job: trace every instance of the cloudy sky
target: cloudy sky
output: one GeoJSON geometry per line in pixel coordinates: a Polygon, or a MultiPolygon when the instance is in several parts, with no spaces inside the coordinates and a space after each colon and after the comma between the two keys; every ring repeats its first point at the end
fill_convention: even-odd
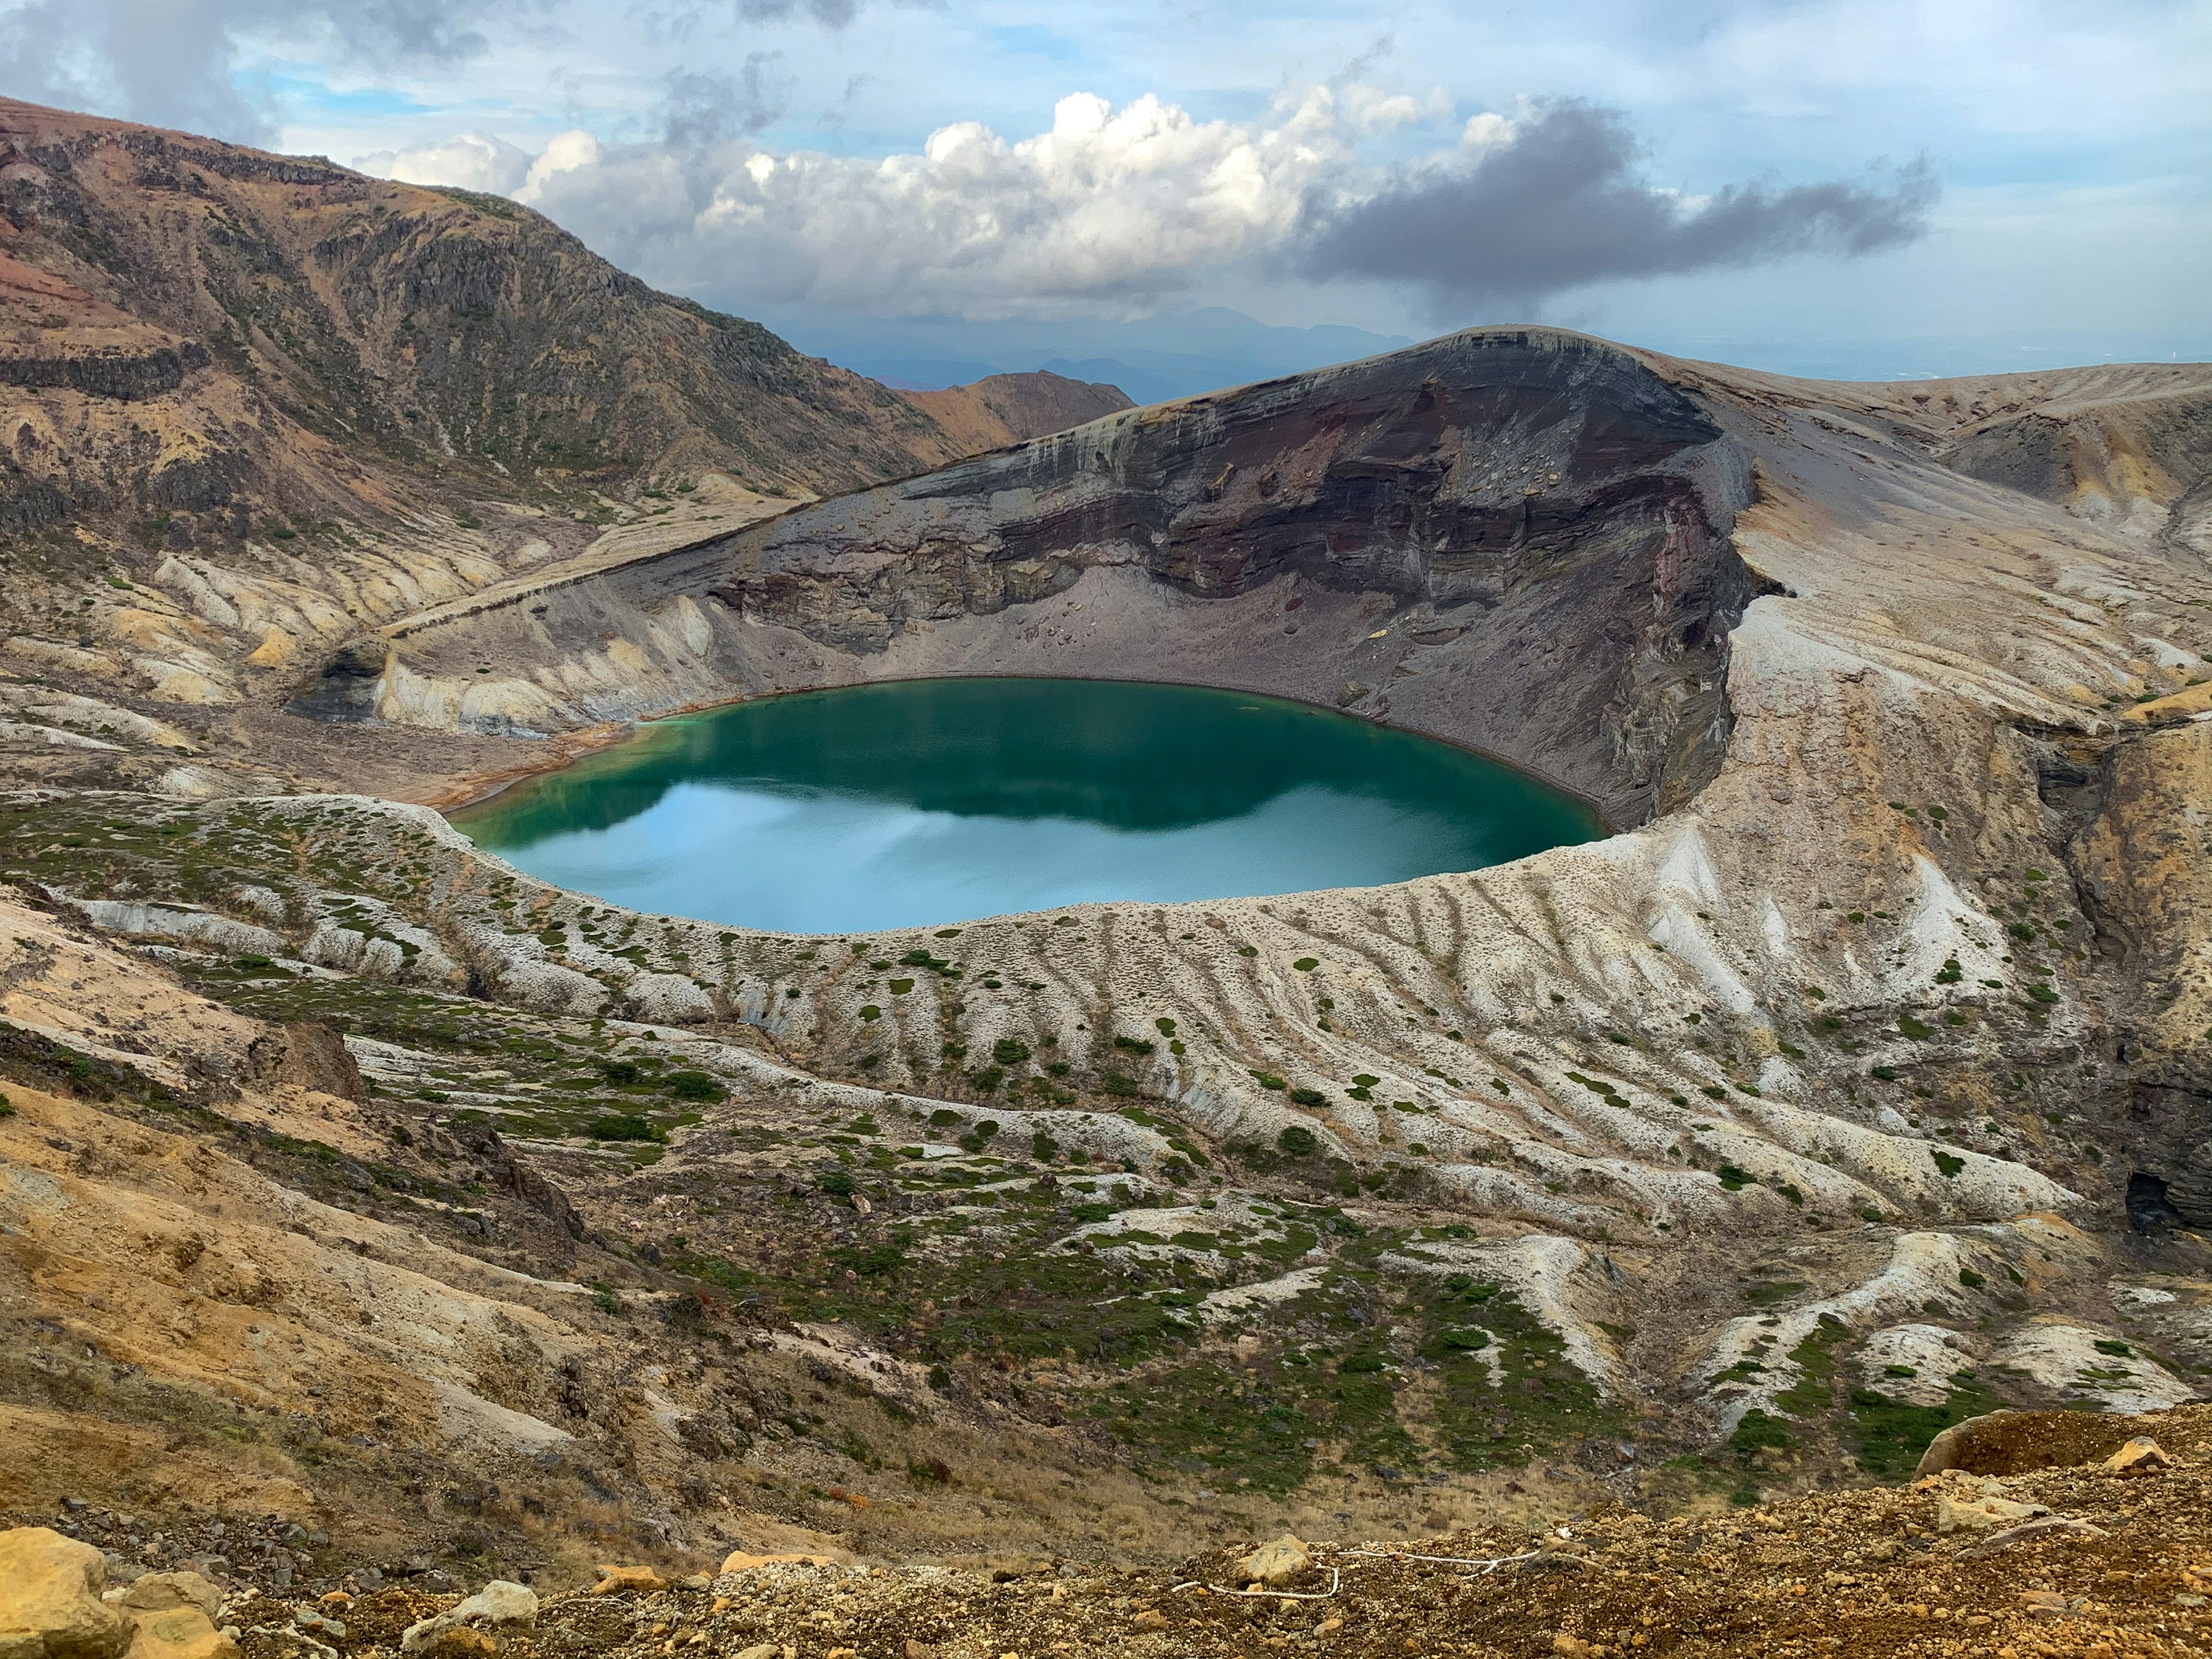
{"type": "Polygon", "coordinates": [[[1348,343],[1499,321],[1546,320],[1678,351],[1810,372],[1876,376],[2212,353],[2212,0],[1522,0],[1448,4],[1420,0],[1063,0],[1050,8],[1000,0],[0,0],[0,91],[331,158],[386,175],[510,193],[658,284],[772,323],[807,347],[879,372],[1116,361],[1159,386],[1343,355],[1348,343]]]}

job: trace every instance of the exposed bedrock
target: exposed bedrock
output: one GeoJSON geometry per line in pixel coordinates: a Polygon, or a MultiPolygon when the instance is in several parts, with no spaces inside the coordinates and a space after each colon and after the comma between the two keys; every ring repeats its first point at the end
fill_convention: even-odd
{"type": "Polygon", "coordinates": [[[803,508],[762,526],[431,626],[389,629],[391,663],[371,684],[353,650],[297,706],[307,711],[483,731],[546,731],[793,686],[946,673],[1046,673],[1206,683],[1332,704],[1503,754],[1595,799],[1620,823],[1686,800],[1712,773],[1727,732],[1721,684],[1728,632],[1761,586],[1731,550],[1728,532],[1752,491],[1748,455],[1705,410],[1632,354],[1600,342],[1543,331],[1486,331],[1330,371],[1117,416],[948,470],[803,508]]]}
{"type": "MultiPolygon", "coordinates": [[[[1631,819],[1686,797],[1709,775],[1725,731],[1718,686],[1726,634],[1756,590],[1726,535],[1749,489],[1746,455],[1698,405],[1618,347],[1554,332],[1491,330],[1347,367],[1113,417],[1022,448],[790,514],[738,538],[732,577],[714,591],[744,619],[793,629],[819,643],[876,657],[918,626],[1051,599],[1092,568],[1130,567],[1181,599],[1247,601],[1243,641],[1161,641],[1142,665],[1149,677],[1198,679],[1337,702],[1532,763],[1631,819]]],[[[1030,641],[1041,667],[1059,650],[1048,628],[1030,641]]]]}

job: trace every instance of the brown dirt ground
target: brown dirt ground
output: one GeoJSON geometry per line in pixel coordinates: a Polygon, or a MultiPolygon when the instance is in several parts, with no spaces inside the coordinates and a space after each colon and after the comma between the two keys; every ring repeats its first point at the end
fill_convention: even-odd
{"type": "MultiPolygon", "coordinates": [[[[1313,1568],[1285,1587],[1298,1597],[1235,1592],[1237,1551],[1204,1554],[1166,1570],[1013,1559],[980,1568],[771,1565],[605,1597],[569,1591],[547,1596],[536,1629],[501,1638],[502,1659],[559,1659],[581,1652],[645,1659],[736,1655],[763,1644],[795,1659],[993,1659],[1126,1654],[1173,1659],[1259,1659],[1283,1649],[1367,1659],[1552,1655],[1591,1659],[1642,1655],[1992,1656],[1994,1659],[2187,1659],[2212,1650],[2212,1404],[2130,1419],[2037,1413],[2004,1422],[1976,1456],[1994,1468],[1711,1516],[1662,1521],[1615,1508],[1542,1535],[1472,1531],[1406,1542],[1315,1544],[1313,1568]],[[1941,1499],[1999,1495],[2092,1524],[2100,1535],[2053,1534],[1991,1548],[1989,1533],[1938,1531],[1941,1499]],[[2045,1465],[2060,1450],[2098,1452],[2147,1432],[2180,1461],[2160,1474],[2120,1477],[2094,1463],[2045,1465]],[[1491,1569],[1418,1557],[1522,1558],[1491,1569]]],[[[334,1645],[349,1659],[388,1659],[406,1626],[453,1602],[416,1577],[384,1584],[335,1612],[348,1627],[334,1645]]],[[[245,1659],[300,1659],[313,1650],[291,1627],[291,1607],[240,1585],[228,1616],[244,1629],[245,1659]]]]}

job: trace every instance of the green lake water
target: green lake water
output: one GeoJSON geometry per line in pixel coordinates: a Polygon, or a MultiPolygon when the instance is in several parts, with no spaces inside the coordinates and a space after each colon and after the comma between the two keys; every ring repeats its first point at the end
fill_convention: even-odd
{"type": "Polygon", "coordinates": [[[1521,772],[1443,743],[1282,700],[1188,687],[1091,681],[1006,678],[910,681],[769,698],[649,725],[627,743],[518,785],[453,820],[475,842],[542,879],[640,910],[780,931],[853,933],[1099,901],[1171,902],[1367,885],[1496,864],[1603,833],[1589,808],[1521,772]]]}

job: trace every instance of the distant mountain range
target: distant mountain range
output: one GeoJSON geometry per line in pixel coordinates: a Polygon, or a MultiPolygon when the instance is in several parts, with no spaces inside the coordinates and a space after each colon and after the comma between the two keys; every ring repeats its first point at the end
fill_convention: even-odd
{"type": "Polygon", "coordinates": [[[1079,381],[1110,383],[1142,404],[1259,381],[1398,349],[1414,343],[1409,337],[1338,325],[1291,327],[1268,325],[1225,307],[1210,307],[1129,322],[1082,319],[1048,322],[976,322],[945,318],[876,319],[809,311],[772,312],[764,320],[805,351],[895,386],[933,389],[969,382],[991,374],[1042,370],[1079,381]]]}

